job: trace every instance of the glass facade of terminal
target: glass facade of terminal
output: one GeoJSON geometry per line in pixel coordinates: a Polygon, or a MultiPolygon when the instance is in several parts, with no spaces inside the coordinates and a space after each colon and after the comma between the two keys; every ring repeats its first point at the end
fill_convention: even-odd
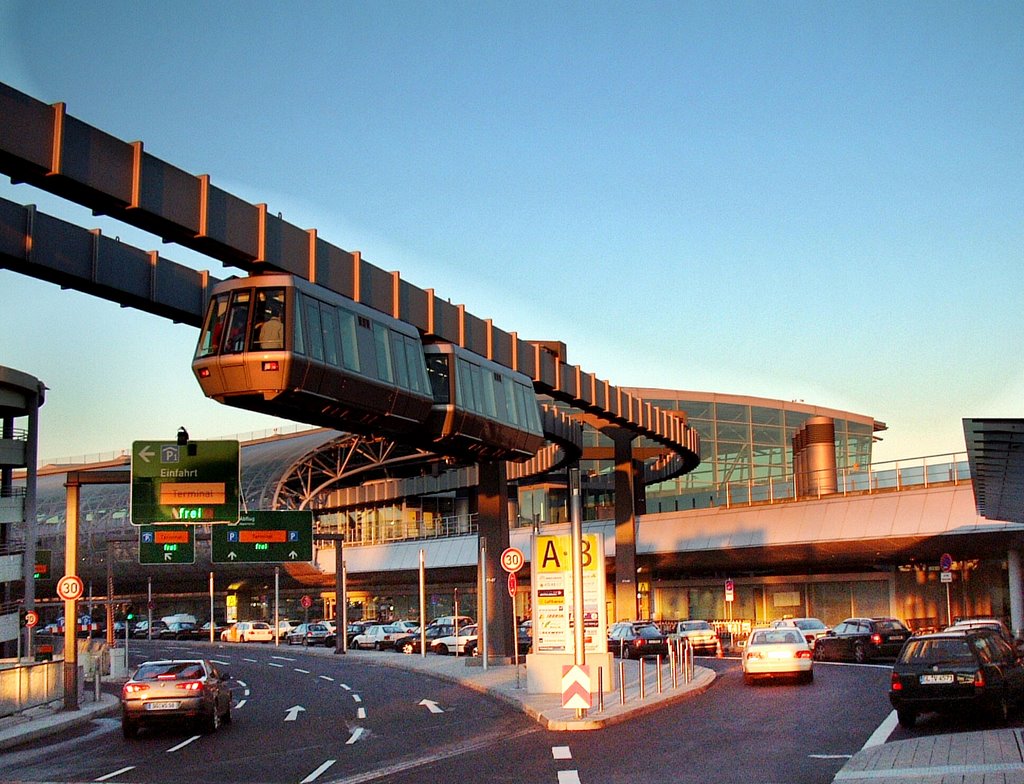
{"type": "MultiPolygon", "coordinates": [[[[840,476],[865,470],[870,466],[875,423],[870,417],[820,409],[800,403],[734,396],[643,389],[635,390],[642,398],[667,411],[685,412],[688,424],[699,432],[701,440],[701,463],[696,469],[679,477],[646,487],[647,512],[664,512],[743,503],[769,502],[794,497],[792,437],[812,416],[831,416],[835,426],[836,468],[840,476]]],[[[597,430],[584,425],[584,450],[609,453],[609,459],[581,460],[584,520],[593,520],[614,517],[612,441],[597,430]]],[[[540,485],[520,487],[518,525],[529,525],[535,522],[563,522],[568,520],[564,482],[550,481],[540,485]]],[[[656,450],[658,445],[642,439],[634,442],[635,451],[656,450]]]]}

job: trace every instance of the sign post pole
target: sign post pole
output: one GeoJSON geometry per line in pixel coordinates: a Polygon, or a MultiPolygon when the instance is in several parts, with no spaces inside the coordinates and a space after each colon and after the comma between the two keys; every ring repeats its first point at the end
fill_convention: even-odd
{"type": "Polygon", "coordinates": [[[941,582],[945,583],[946,593],[947,615],[947,625],[952,625],[953,621],[951,615],[950,585],[952,581],[952,575],[953,557],[948,553],[944,553],[940,558],[941,582]]]}
{"type": "MultiPolygon", "coordinates": [[[[68,598],[61,594],[64,601],[64,623],[65,641],[63,678],[65,710],[78,710],[78,686],[77,613],[77,595],[67,594],[68,598]]],[[[78,555],[78,537],[80,484],[69,484],[67,488],[66,515],[65,576],[77,575],[78,555]]],[[[66,576],[58,585],[59,592],[63,593],[62,584],[67,580],[66,576]]]]}
{"type": "MultiPolygon", "coordinates": [[[[580,488],[580,471],[578,465],[569,469],[568,476],[569,480],[572,545],[572,568],[573,602],[572,615],[574,627],[574,662],[577,667],[584,668],[586,663],[585,644],[584,613],[583,580],[581,503],[580,488]]],[[[586,708],[576,708],[577,719],[587,716],[586,708]]]]}

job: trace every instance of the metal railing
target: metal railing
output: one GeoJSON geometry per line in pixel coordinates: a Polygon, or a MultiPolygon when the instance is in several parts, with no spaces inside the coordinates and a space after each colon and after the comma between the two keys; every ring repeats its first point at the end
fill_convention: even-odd
{"type": "Polygon", "coordinates": [[[651,512],[678,511],[694,508],[749,506],[848,495],[895,491],[949,484],[955,485],[971,480],[966,452],[957,452],[870,464],[865,469],[858,466],[837,471],[837,492],[796,495],[796,484],[792,475],[762,479],[723,483],[706,487],[688,488],[676,499],[652,499],[648,506],[651,512]]]}
{"type": "MultiPolygon", "coordinates": [[[[349,528],[346,532],[345,546],[361,546],[406,541],[428,540],[461,536],[478,533],[478,513],[468,513],[427,520],[420,517],[408,520],[366,523],[349,528]]],[[[342,531],[335,529],[326,528],[314,533],[313,537],[316,541],[318,534],[335,534],[342,531]]],[[[317,546],[331,547],[334,543],[325,539],[317,546]]]]}

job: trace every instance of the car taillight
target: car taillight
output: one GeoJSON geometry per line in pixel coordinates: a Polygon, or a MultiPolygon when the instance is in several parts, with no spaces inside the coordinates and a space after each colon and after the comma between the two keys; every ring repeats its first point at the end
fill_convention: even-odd
{"type": "Polygon", "coordinates": [[[746,659],[761,659],[762,657],[760,652],[748,650],[746,653],[746,659]]]}
{"type": "Polygon", "coordinates": [[[262,370],[268,372],[277,372],[279,369],[279,362],[276,360],[269,360],[261,362],[261,366],[262,370]]]}
{"type": "Polygon", "coordinates": [[[902,691],[902,684],[899,677],[896,673],[891,673],[891,691],[902,691]]]}
{"type": "Polygon", "coordinates": [[[126,696],[130,694],[134,694],[143,692],[149,689],[149,685],[142,684],[126,683],[123,688],[122,693],[126,696]]]}
{"type": "Polygon", "coordinates": [[[638,648],[641,647],[645,644],[645,640],[642,638],[635,638],[637,639],[633,640],[633,645],[638,648]]]}
{"type": "Polygon", "coordinates": [[[984,688],[986,684],[983,672],[979,670],[975,672],[973,684],[975,688],[984,688]]]}
{"type": "Polygon", "coordinates": [[[176,688],[188,691],[203,691],[203,683],[199,681],[191,681],[177,684],[176,688]]]}
{"type": "Polygon", "coordinates": [[[800,659],[808,659],[812,658],[811,650],[799,650],[795,652],[795,658],[800,659]]]}
{"type": "Polygon", "coordinates": [[[879,645],[883,642],[882,637],[879,633],[873,633],[870,638],[872,644],[879,645]]]}

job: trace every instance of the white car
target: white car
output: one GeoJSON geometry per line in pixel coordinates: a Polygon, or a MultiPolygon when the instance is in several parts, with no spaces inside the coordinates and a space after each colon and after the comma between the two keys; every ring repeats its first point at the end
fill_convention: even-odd
{"type": "Polygon", "coordinates": [[[268,624],[260,621],[242,621],[234,624],[222,632],[220,638],[224,642],[259,642],[268,643],[274,640],[273,628],[268,624]]]}
{"type": "Polygon", "coordinates": [[[299,625],[297,621],[282,619],[278,621],[277,638],[280,639],[286,637],[288,633],[296,629],[299,625]]]}
{"type": "Polygon", "coordinates": [[[465,627],[460,627],[458,637],[453,634],[451,635],[439,638],[432,643],[430,648],[434,653],[443,655],[448,654],[465,654],[467,644],[471,642],[476,642],[478,637],[476,624],[472,624],[465,627]]]}
{"type": "Polygon", "coordinates": [[[689,640],[695,654],[700,653],[707,655],[716,655],[720,650],[720,643],[717,633],[711,625],[705,620],[690,620],[677,622],[675,629],[669,634],[670,640],[689,640]]]}
{"type": "Polygon", "coordinates": [[[799,629],[795,628],[772,628],[754,630],[748,639],[742,655],[742,666],[744,682],[749,684],[762,677],[794,676],[807,683],[813,682],[813,661],[811,648],[799,629]]]}
{"type": "Polygon", "coordinates": [[[826,635],[831,628],[818,618],[809,617],[804,618],[786,618],[773,622],[772,628],[797,628],[802,632],[812,650],[815,646],[817,639],[826,635]]]}
{"type": "Polygon", "coordinates": [[[354,637],[351,643],[352,647],[360,649],[369,648],[380,650],[393,647],[396,640],[409,634],[406,628],[397,624],[377,624],[368,627],[362,632],[354,637]]]}

